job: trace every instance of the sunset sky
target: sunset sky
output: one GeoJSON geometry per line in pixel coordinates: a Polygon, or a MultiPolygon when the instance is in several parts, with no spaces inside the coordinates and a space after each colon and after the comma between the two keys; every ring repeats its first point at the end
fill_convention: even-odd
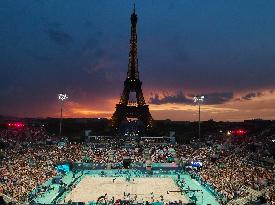
{"type": "Polygon", "coordinates": [[[119,102],[127,72],[130,32],[130,17],[135,1],[138,18],[138,49],[140,78],[143,83],[143,92],[154,119],[197,120],[199,107],[193,103],[192,96],[205,94],[205,101],[202,105],[202,121],[207,119],[238,121],[255,118],[271,119],[275,120],[275,0],[141,0],[137,1],[121,0],[22,0],[1,0],[0,5],[0,115],[27,117],[59,117],[60,107],[57,98],[58,92],[64,92],[70,95],[64,106],[64,116],[69,117],[110,117],[115,110],[115,104],[119,102]]]}

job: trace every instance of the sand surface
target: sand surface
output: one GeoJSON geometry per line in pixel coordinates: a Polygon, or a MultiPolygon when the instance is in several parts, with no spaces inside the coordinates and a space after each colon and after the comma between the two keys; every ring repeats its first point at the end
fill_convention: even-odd
{"type": "Polygon", "coordinates": [[[157,201],[161,200],[161,195],[163,196],[164,202],[180,200],[184,203],[188,203],[187,198],[179,192],[171,192],[167,193],[167,191],[180,191],[179,187],[175,183],[172,178],[133,178],[128,182],[125,178],[119,177],[113,182],[114,177],[99,177],[85,176],[76,186],[65,198],[65,203],[71,200],[74,202],[83,202],[96,201],[100,196],[104,196],[107,192],[107,199],[111,200],[113,196],[116,199],[130,198],[133,199],[136,197],[138,201],[142,200],[152,202],[152,200],[157,201]],[[131,193],[128,197],[124,197],[124,191],[126,194],[131,193]]]}

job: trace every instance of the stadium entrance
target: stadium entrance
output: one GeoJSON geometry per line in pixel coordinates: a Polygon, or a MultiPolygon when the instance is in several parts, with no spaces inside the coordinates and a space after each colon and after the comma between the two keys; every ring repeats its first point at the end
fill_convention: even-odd
{"type": "Polygon", "coordinates": [[[123,137],[129,139],[139,139],[144,133],[145,129],[142,121],[139,120],[135,118],[127,118],[127,120],[123,121],[120,128],[120,132],[123,137]]]}

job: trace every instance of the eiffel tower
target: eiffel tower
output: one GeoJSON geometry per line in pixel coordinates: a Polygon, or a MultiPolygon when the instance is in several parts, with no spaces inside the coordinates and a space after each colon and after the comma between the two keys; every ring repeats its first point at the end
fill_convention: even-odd
{"type": "Polygon", "coordinates": [[[121,123],[129,118],[135,118],[139,120],[143,123],[145,130],[149,130],[152,126],[153,119],[149,111],[149,106],[147,105],[143,96],[142,87],[141,89],[142,83],[139,78],[138,64],[137,49],[137,16],[135,12],[135,6],[134,10],[131,16],[131,32],[130,47],[128,67],[127,77],[124,83],[124,87],[123,92],[121,96],[120,101],[116,106],[116,110],[112,117],[112,125],[117,129],[120,127],[121,123]],[[137,99],[133,101],[130,99],[130,95],[133,96],[137,99]]]}

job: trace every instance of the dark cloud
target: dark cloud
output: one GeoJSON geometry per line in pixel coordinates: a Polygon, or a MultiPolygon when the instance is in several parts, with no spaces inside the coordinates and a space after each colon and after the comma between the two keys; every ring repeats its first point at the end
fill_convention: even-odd
{"type": "Polygon", "coordinates": [[[86,72],[90,74],[92,74],[98,71],[102,71],[103,68],[106,68],[106,65],[108,61],[108,55],[104,49],[103,49],[101,44],[99,43],[98,39],[94,38],[89,38],[91,39],[88,39],[82,48],[81,54],[84,64],[82,69],[86,72]]]}
{"type": "Polygon", "coordinates": [[[89,27],[93,25],[93,22],[90,20],[85,20],[84,23],[85,26],[89,26],[89,27]]]}
{"type": "Polygon", "coordinates": [[[158,94],[156,94],[152,97],[149,99],[149,103],[158,105],[163,104],[172,103],[176,103],[191,104],[193,102],[192,98],[188,98],[181,92],[177,93],[179,94],[173,95],[164,95],[164,97],[160,98],[158,94]]]}
{"type": "Polygon", "coordinates": [[[243,100],[250,100],[256,97],[259,97],[263,95],[263,93],[259,92],[251,92],[249,93],[248,93],[244,96],[240,98],[243,100]]]}
{"type": "Polygon", "coordinates": [[[202,94],[205,96],[205,100],[204,104],[213,105],[218,104],[222,104],[227,102],[233,99],[234,95],[234,93],[232,92],[219,92],[221,93],[216,93],[202,94]]]}
{"type": "Polygon", "coordinates": [[[52,60],[52,57],[44,55],[32,55],[33,59],[37,60],[38,61],[47,62],[52,60]]]}
{"type": "Polygon", "coordinates": [[[82,48],[83,51],[85,52],[90,50],[94,50],[98,48],[99,46],[100,48],[99,39],[95,38],[89,38],[84,44],[82,48]]]}
{"type": "Polygon", "coordinates": [[[186,62],[190,61],[190,57],[186,51],[182,49],[180,50],[181,49],[177,49],[175,52],[175,59],[179,62],[186,62]]]}
{"type": "Polygon", "coordinates": [[[114,79],[112,75],[115,75],[114,66],[114,61],[115,61],[111,53],[107,50],[103,44],[101,37],[103,34],[103,32],[99,31],[98,32],[94,32],[90,38],[85,42],[81,48],[80,53],[83,65],[82,66],[82,70],[87,73],[96,77],[102,79],[102,82],[108,81],[108,82],[113,80],[111,79],[114,79]]]}
{"type": "Polygon", "coordinates": [[[62,46],[71,44],[73,41],[73,39],[71,35],[63,31],[55,29],[49,28],[46,32],[50,40],[51,40],[57,44],[57,45],[61,45],[62,46]]]}
{"type": "MultiPolygon", "coordinates": [[[[158,94],[156,94],[152,97],[149,99],[149,103],[158,105],[163,104],[171,103],[180,104],[193,104],[193,97],[195,96],[194,94],[190,94],[186,95],[181,92],[180,92],[175,95],[170,95],[164,94],[164,97],[160,98],[158,94]]],[[[205,99],[204,104],[210,105],[214,105],[221,104],[225,103],[233,99],[234,94],[232,93],[234,92],[223,92],[219,93],[213,93],[201,94],[205,96],[205,99]]]]}

